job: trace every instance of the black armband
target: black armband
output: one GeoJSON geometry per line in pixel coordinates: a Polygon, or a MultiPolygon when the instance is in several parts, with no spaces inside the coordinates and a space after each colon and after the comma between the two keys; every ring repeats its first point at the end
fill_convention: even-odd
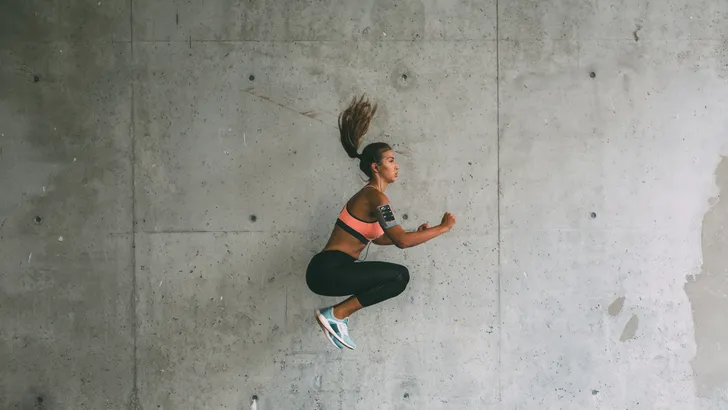
{"type": "Polygon", "coordinates": [[[399,225],[399,222],[397,221],[389,204],[385,204],[377,207],[377,217],[382,228],[387,229],[399,225]]]}

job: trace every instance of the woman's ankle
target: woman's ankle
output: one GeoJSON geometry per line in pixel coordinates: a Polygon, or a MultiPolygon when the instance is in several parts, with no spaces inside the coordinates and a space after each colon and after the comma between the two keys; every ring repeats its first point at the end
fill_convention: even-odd
{"type": "Polygon", "coordinates": [[[342,320],[347,317],[343,314],[343,313],[339,307],[334,306],[332,311],[334,318],[338,320],[342,320]]]}

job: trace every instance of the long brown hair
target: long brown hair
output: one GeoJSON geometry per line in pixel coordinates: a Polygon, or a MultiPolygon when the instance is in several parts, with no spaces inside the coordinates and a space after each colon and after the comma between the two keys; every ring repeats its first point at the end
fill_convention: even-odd
{"type": "Polygon", "coordinates": [[[361,143],[363,136],[368,132],[371,121],[377,110],[377,105],[370,103],[364,94],[360,98],[354,97],[348,108],[343,111],[340,115],[338,121],[341,143],[350,158],[359,158],[360,162],[359,167],[369,178],[373,178],[371,167],[372,163],[380,164],[382,157],[382,153],[391,149],[388,144],[381,142],[377,142],[369,144],[365,147],[361,154],[358,154],[358,149],[361,143]]]}

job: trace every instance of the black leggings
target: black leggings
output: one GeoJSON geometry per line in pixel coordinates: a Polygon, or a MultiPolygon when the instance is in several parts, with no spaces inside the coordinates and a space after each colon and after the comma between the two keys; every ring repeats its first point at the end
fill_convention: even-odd
{"type": "Polygon", "coordinates": [[[308,266],[306,273],[306,281],[310,290],[317,294],[325,296],[340,296],[355,295],[360,303],[364,307],[370,306],[396,296],[404,291],[409,281],[409,272],[406,267],[393,263],[377,261],[363,262],[356,262],[355,258],[343,252],[334,250],[326,250],[314,256],[308,266]]]}

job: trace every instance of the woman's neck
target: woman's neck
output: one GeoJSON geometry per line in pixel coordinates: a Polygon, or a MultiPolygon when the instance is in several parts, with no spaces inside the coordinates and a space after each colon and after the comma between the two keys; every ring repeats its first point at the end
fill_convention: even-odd
{"type": "Polygon", "coordinates": [[[378,179],[373,179],[375,180],[370,180],[367,186],[371,186],[383,193],[386,189],[388,185],[387,183],[378,179]]]}

